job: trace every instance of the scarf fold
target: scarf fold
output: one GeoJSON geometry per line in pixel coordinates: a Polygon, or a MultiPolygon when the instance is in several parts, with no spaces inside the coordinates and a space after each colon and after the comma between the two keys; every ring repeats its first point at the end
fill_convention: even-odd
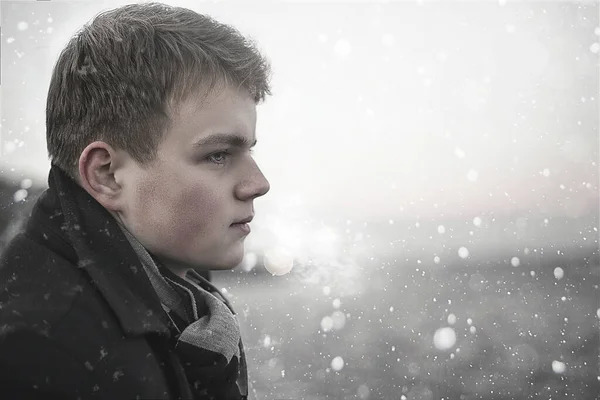
{"type": "Polygon", "coordinates": [[[188,273],[189,277],[185,280],[175,274],[152,257],[140,242],[126,229],[119,225],[138,256],[147,275],[174,327],[178,332],[174,348],[184,367],[189,382],[196,397],[200,399],[246,399],[248,394],[248,382],[246,362],[237,318],[226,298],[219,291],[216,287],[193,270],[188,273]]]}

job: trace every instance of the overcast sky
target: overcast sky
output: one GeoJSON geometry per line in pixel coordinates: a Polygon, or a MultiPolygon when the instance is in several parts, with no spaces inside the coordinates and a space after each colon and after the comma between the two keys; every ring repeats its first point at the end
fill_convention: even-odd
{"type": "MultiPolygon", "coordinates": [[[[598,212],[598,114],[600,31],[598,3],[590,2],[414,2],[296,2],[260,5],[255,2],[229,2],[167,1],[208,14],[252,37],[271,61],[273,72],[273,96],[259,108],[257,160],[273,186],[270,194],[256,204],[266,210],[296,206],[351,218],[392,218],[412,216],[472,217],[486,211],[501,214],[529,211],[574,216],[598,212]]],[[[76,30],[98,12],[127,2],[76,1],[20,2],[2,1],[2,57],[0,174],[15,179],[29,178],[43,185],[49,168],[45,145],[44,107],[51,70],[59,52],[76,30]]]]}

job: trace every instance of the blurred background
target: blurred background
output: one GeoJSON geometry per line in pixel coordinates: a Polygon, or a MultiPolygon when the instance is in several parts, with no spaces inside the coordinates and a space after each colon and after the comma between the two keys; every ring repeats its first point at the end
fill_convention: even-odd
{"type": "MultiPolygon", "coordinates": [[[[473,2],[437,1],[320,1],[240,2],[165,1],[190,8],[232,25],[255,40],[273,64],[273,95],[259,109],[255,158],[270,181],[271,192],[256,202],[256,215],[243,264],[232,271],[213,274],[214,281],[227,292],[240,314],[255,399],[597,399],[600,392],[600,261],[598,248],[599,192],[599,110],[600,13],[598,1],[483,1],[473,2]]],[[[0,249],[19,231],[37,196],[44,190],[49,168],[45,140],[45,101],[52,67],[66,41],[98,12],[128,3],[124,1],[1,1],[0,249]]]]}

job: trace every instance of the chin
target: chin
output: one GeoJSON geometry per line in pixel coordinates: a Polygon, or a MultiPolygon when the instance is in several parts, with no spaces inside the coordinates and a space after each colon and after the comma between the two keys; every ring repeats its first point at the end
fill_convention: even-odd
{"type": "Polygon", "coordinates": [[[229,260],[224,261],[226,262],[216,264],[212,269],[221,270],[228,270],[233,269],[242,263],[243,259],[243,254],[238,257],[233,258],[229,260]]]}
{"type": "Polygon", "coordinates": [[[231,270],[238,266],[243,261],[243,251],[238,254],[227,254],[226,256],[210,259],[205,258],[201,259],[197,259],[193,257],[189,257],[176,259],[173,257],[159,257],[164,264],[170,269],[175,272],[192,269],[198,272],[209,270],[231,270]]]}
{"type": "Polygon", "coordinates": [[[210,261],[199,264],[202,265],[203,269],[216,270],[229,270],[233,269],[242,263],[244,255],[243,249],[242,247],[241,251],[236,249],[236,252],[231,252],[220,257],[211,262],[210,261]]]}

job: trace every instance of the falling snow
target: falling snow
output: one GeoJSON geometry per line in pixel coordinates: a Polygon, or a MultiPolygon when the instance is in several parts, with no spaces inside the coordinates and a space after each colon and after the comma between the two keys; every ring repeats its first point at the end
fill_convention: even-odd
{"type": "Polygon", "coordinates": [[[24,189],[20,189],[15,192],[13,196],[13,200],[16,202],[18,202],[22,201],[27,198],[28,194],[27,190],[24,189]]]}
{"type": "Polygon", "coordinates": [[[339,371],[343,369],[344,365],[344,361],[342,357],[338,356],[331,361],[331,368],[335,371],[339,371]]]}
{"type": "Polygon", "coordinates": [[[560,267],[556,267],[554,270],[554,277],[558,280],[562,279],[564,276],[564,270],[560,267]]]}
{"type": "Polygon", "coordinates": [[[455,315],[453,314],[449,314],[447,320],[448,324],[450,325],[454,325],[456,323],[457,319],[455,315]]]}
{"type": "Polygon", "coordinates": [[[563,374],[566,370],[566,364],[560,361],[555,360],[553,361],[552,362],[552,369],[555,373],[559,374],[563,374]]]}
{"type": "Polygon", "coordinates": [[[549,177],[550,175],[550,170],[547,168],[546,168],[542,171],[542,175],[545,177],[549,177]]]}
{"type": "Polygon", "coordinates": [[[456,341],[456,334],[453,328],[445,327],[446,328],[441,328],[436,331],[434,335],[433,340],[435,347],[440,350],[447,350],[451,348],[455,345],[456,341]]]}
{"type": "Polygon", "coordinates": [[[278,276],[284,275],[288,273],[292,270],[294,261],[293,256],[289,251],[282,247],[278,247],[267,250],[264,255],[265,259],[265,268],[272,274],[278,276]]]}
{"type": "Polygon", "coordinates": [[[324,332],[328,332],[332,330],[334,325],[333,320],[330,316],[325,316],[321,321],[321,328],[324,332]]]}
{"type": "Polygon", "coordinates": [[[31,187],[33,183],[31,179],[27,178],[25,179],[23,179],[20,184],[21,189],[27,189],[31,188],[31,187]]]}
{"type": "Polygon", "coordinates": [[[333,324],[333,328],[337,330],[340,330],[344,328],[346,321],[346,317],[344,313],[340,311],[337,311],[333,312],[331,317],[333,324]]]}

